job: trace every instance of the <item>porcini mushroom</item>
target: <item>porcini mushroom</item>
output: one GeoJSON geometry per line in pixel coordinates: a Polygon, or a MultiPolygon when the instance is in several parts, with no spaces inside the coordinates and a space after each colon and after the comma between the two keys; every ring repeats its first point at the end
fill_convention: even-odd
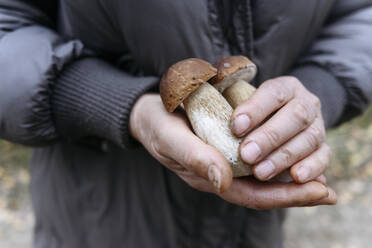
{"type": "Polygon", "coordinates": [[[232,56],[228,57],[224,57],[220,59],[214,64],[217,69],[217,75],[213,78],[212,82],[214,87],[220,92],[234,109],[239,105],[245,101],[254,93],[255,87],[249,84],[256,75],[257,71],[257,68],[255,64],[247,58],[243,56],[232,56]]]}
{"type": "Polygon", "coordinates": [[[243,163],[239,157],[238,150],[241,139],[235,137],[231,132],[229,124],[233,109],[222,95],[212,86],[207,81],[217,74],[217,70],[209,63],[200,59],[190,58],[179,62],[171,66],[164,75],[161,80],[160,87],[160,92],[163,103],[165,107],[169,112],[173,112],[182,102],[187,115],[196,135],[206,143],[214,147],[225,156],[232,168],[233,176],[238,177],[252,174],[249,165],[243,163]]]}

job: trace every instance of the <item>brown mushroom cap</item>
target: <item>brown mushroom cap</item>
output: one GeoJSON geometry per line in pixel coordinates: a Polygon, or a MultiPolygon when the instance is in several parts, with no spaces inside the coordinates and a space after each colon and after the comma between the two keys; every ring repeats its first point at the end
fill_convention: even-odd
{"type": "Polygon", "coordinates": [[[171,66],[163,76],[160,83],[160,94],[164,105],[168,112],[172,112],[193,92],[201,85],[216,75],[217,71],[211,64],[203,60],[195,58],[191,58],[189,59],[183,60],[171,66]]]}
{"type": "Polygon", "coordinates": [[[214,66],[218,69],[217,75],[213,80],[213,84],[221,93],[227,88],[239,80],[243,80],[249,82],[255,77],[257,72],[257,68],[255,64],[247,58],[243,56],[231,56],[227,57],[223,57],[216,62],[214,66]]]}

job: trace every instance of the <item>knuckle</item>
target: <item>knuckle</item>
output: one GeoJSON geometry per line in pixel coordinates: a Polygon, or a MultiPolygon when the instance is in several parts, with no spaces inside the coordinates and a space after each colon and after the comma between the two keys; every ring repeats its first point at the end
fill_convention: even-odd
{"type": "Polygon", "coordinates": [[[318,135],[320,140],[320,142],[324,142],[326,138],[326,133],[322,119],[319,120],[315,122],[313,126],[312,126],[310,131],[314,132],[314,134],[318,135]]]}
{"type": "Polygon", "coordinates": [[[273,98],[277,104],[278,105],[282,105],[286,102],[286,98],[285,94],[282,89],[276,88],[274,90],[273,88],[272,94],[273,98]]]}
{"type": "Polygon", "coordinates": [[[289,194],[289,193],[287,189],[283,189],[279,191],[275,194],[273,194],[274,200],[277,202],[282,202],[286,201],[289,197],[288,198],[289,194]]]}
{"type": "Polygon", "coordinates": [[[313,126],[312,127],[311,126],[307,132],[306,139],[307,143],[312,150],[314,150],[318,148],[323,140],[323,136],[321,132],[317,127],[313,126]]]}
{"type": "Polygon", "coordinates": [[[151,148],[155,153],[160,155],[166,157],[169,149],[168,148],[168,144],[164,138],[164,136],[162,132],[153,132],[148,136],[151,136],[147,139],[151,141],[150,144],[151,148]]]}
{"type": "Polygon", "coordinates": [[[290,193],[288,189],[282,189],[275,193],[274,195],[273,193],[273,200],[279,204],[289,205],[287,204],[292,205],[288,202],[291,202],[293,200],[290,193]]]}
{"type": "Polygon", "coordinates": [[[265,210],[267,208],[265,203],[264,200],[259,197],[255,197],[253,201],[249,203],[247,207],[255,210],[265,210]]]}
{"type": "Polygon", "coordinates": [[[282,105],[286,102],[286,93],[283,86],[278,85],[275,80],[269,80],[264,86],[265,90],[269,93],[272,98],[276,103],[276,104],[281,106],[282,105]]]}
{"type": "Polygon", "coordinates": [[[297,160],[295,153],[293,153],[290,149],[286,147],[281,147],[279,151],[282,156],[283,163],[287,165],[292,165],[290,164],[294,163],[292,162],[297,160]]]}
{"type": "Polygon", "coordinates": [[[262,130],[264,136],[268,142],[272,147],[276,147],[280,145],[281,143],[281,137],[279,133],[274,129],[271,127],[264,127],[262,130]]]}
{"type": "Polygon", "coordinates": [[[163,148],[165,147],[164,146],[160,140],[152,140],[150,143],[150,151],[152,151],[152,155],[153,154],[159,159],[164,160],[168,160],[168,150],[163,148]]]}
{"type": "Polygon", "coordinates": [[[230,121],[234,121],[239,115],[244,114],[248,116],[253,123],[255,123],[256,119],[260,117],[257,116],[265,116],[265,111],[261,104],[258,102],[250,99],[240,105],[235,109],[230,121]]]}
{"type": "Polygon", "coordinates": [[[321,108],[321,102],[319,98],[313,94],[311,94],[312,101],[314,106],[318,109],[320,110],[321,108]]]}
{"type": "Polygon", "coordinates": [[[317,159],[319,164],[323,167],[326,168],[328,167],[331,161],[332,155],[332,153],[330,149],[329,150],[327,149],[328,150],[325,149],[323,153],[319,154],[318,159],[317,159]]]}
{"type": "Polygon", "coordinates": [[[242,204],[244,206],[247,208],[253,209],[256,210],[263,210],[267,208],[265,201],[260,193],[260,186],[253,186],[252,190],[249,193],[247,197],[242,204]]]}
{"type": "Polygon", "coordinates": [[[185,152],[183,159],[183,165],[187,168],[192,169],[190,170],[195,170],[196,168],[202,164],[202,160],[199,154],[200,153],[189,151],[191,152],[185,152]]]}
{"type": "Polygon", "coordinates": [[[291,89],[295,91],[300,89],[304,88],[302,84],[299,80],[299,79],[293,76],[285,76],[278,78],[281,79],[282,83],[282,86],[280,87],[284,87],[283,86],[289,89],[291,89]]]}
{"type": "Polygon", "coordinates": [[[157,154],[164,156],[166,154],[163,154],[163,149],[162,151],[161,146],[159,142],[154,141],[153,140],[150,144],[152,150],[157,154]]]}
{"type": "Polygon", "coordinates": [[[293,76],[286,76],[285,78],[289,85],[290,84],[292,86],[302,86],[301,82],[298,80],[299,79],[293,76]]]}
{"type": "Polygon", "coordinates": [[[244,111],[246,115],[248,115],[251,120],[254,121],[257,115],[258,116],[264,116],[265,114],[265,112],[261,104],[260,104],[255,101],[256,102],[253,101],[249,102],[249,106],[247,103],[247,106],[244,111]],[[250,113],[255,113],[254,115],[250,113]],[[252,111],[253,109],[254,111],[254,112],[252,111]]]}
{"type": "Polygon", "coordinates": [[[315,117],[313,114],[313,111],[310,110],[307,104],[303,101],[298,101],[294,108],[293,112],[294,118],[298,120],[302,126],[308,126],[311,124],[315,117]]]}

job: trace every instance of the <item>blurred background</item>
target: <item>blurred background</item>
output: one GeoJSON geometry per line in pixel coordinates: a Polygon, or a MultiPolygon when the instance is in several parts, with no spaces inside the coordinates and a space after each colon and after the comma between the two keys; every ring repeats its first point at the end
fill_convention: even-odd
{"type": "MultiPolygon", "coordinates": [[[[333,149],[335,156],[332,166],[327,171],[328,182],[337,192],[339,197],[338,206],[332,207],[298,208],[290,210],[285,225],[286,236],[285,247],[292,248],[324,247],[331,248],[362,248],[371,246],[370,242],[372,238],[372,133],[372,106],[363,116],[328,133],[328,142],[333,149]]],[[[0,140],[0,248],[24,248],[31,247],[33,219],[28,187],[30,179],[28,171],[28,161],[30,157],[30,149],[0,140]]]]}

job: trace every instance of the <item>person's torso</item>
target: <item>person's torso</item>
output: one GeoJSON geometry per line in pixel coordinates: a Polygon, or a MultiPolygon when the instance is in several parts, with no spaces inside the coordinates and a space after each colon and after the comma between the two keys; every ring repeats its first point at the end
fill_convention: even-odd
{"type": "MultiPolygon", "coordinates": [[[[31,168],[33,201],[36,215],[35,247],[123,247],[281,247],[282,212],[276,210],[259,212],[232,205],[213,195],[193,190],[174,174],[155,161],[144,149],[123,151],[113,146],[106,154],[73,144],[62,143],[35,151],[31,168]]],[[[334,1],[320,0],[315,1],[299,0],[274,1],[266,0],[253,1],[243,0],[189,0],[185,1],[165,0],[61,0],[58,25],[60,33],[69,38],[79,39],[93,52],[114,62],[123,69],[135,73],[159,76],[173,63],[188,57],[198,57],[213,62],[222,55],[241,54],[251,57],[261,70],[257,82],[287,72],[316,36],[334,1]]]]}
{"type": "Polygon", "coordinates": [[[300,54],[306,50],[318,33],[322,25],[325,21],[335,0],[286,0],[282,1],[264,0],[201,0],[176,1],[170,0],[128,0],[124,1],[116,0],[61,0],[59,27],[60,32],[69,37],[80,39],[88,47],[106,56],[110,55],[118,59],[118,63],[125,69],[150,75],[160,76],[170,65],[180,60],[191,57],[198,57],[214,63],[221,56],[233,54],[240,54],[250,57],[258,65],[259,71],[258,81],[285,74],[296,62],[300,54]]]}

